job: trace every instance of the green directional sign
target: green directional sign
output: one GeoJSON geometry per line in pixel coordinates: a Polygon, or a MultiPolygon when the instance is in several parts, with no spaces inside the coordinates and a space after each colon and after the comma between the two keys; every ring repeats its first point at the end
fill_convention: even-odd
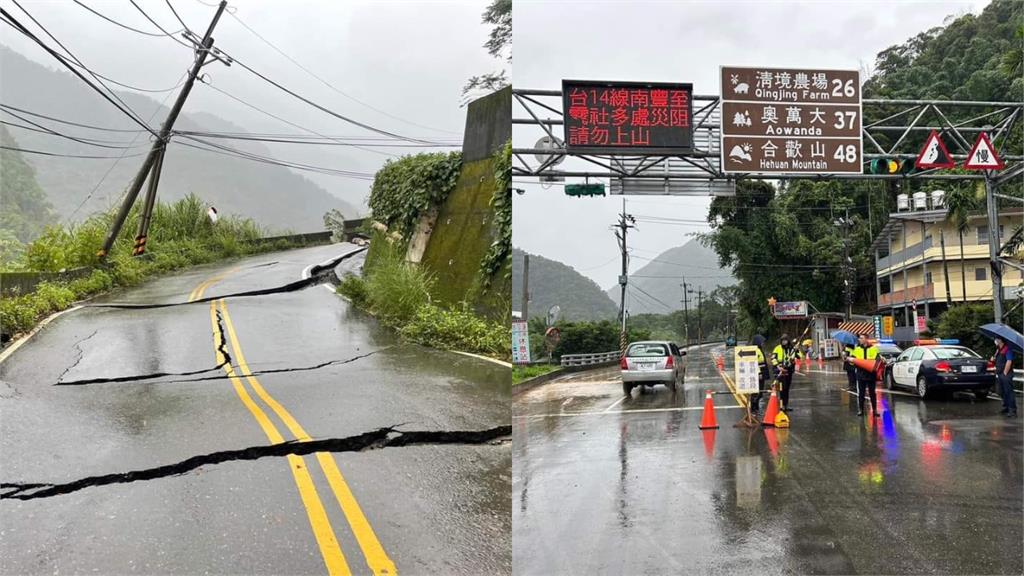
{"type": "Polygon", "coordinates": [[[565,185],[565,194],[571,196],[606,196],[604,183],[596,183],[594,184],[569,184],[565,185]]]}

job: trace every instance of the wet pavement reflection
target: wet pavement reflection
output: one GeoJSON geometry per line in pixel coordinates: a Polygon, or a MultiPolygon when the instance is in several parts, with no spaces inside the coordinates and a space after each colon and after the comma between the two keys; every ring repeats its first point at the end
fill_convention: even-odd
{"type": "Polygon", "coordinates": [[[790,429],[732,427],[744,413],[714,365],[711,354],[724,351],[719,347],[690,353],[685,388],[674,393],[661,385],[624,398],[617,366],[574,374],[519,395],[513,405],[513,559],[516,574],[585,573],[636,574],[679,573],[940,574],[1018,574],[1022,573],[1022,421],[1000,417],[998,400],[978,401],[968,394],[925,401],[900,391],[878,390],[880,418],[857,418],[856,397],[846,390],[846,376],[837,363],[805,368],[794,378],[790,429]],[[719,430],[698,431],[706,389],[713,390],[719,430]]]}

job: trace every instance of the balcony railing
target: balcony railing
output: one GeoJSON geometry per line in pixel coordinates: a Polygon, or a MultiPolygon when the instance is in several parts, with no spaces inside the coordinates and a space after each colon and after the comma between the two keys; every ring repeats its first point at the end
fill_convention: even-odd
{"type": "Polygon", "coordinates": [[[934,286],[931,284],[909,288],[906,290],[899,290],[886,294],[879,295],[879,307],[891,306],[895,304],[901,304],[905,302],[910,302],[914,300],[922,300],[934,297],[934,286]]]}

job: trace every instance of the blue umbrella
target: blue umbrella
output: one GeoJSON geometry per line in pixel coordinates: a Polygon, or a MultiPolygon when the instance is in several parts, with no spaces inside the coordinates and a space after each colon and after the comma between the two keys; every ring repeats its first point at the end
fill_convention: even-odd
{"type": "Polygon", "coordinates": [[[990,323],[979,327],[979,332],[989,338],[999,338],[1019,352],[1024,353],[1024,335],[1017,331],[1001,323],[990,323]]]}
{"type": "Polygon", "coordinates": [[[751,341],[753,345],[758,346],[762,346],[766,342],[766,338],[761,334],[757,334],[753,336],[751,341]]]}
{"type": "Polygon", "coordinates": [[[858,336],[847,330],[837,330],[831,333],[832,338],[845,345],[853,346],[858,343],[858,336]]]}

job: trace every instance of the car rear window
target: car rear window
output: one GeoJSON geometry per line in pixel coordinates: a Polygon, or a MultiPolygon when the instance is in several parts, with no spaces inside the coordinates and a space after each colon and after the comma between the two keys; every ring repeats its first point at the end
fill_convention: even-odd
{"type": "Polygon", "coordinates": [[[970,350],[965,348],[949,348],[935,347],[930,350],[939,359],[949,359],[972,358],[980,358],[977,354],[970,350]]]}
{"type": "Polygon", "coordinates": [[[626,355],[630,357],[661,357],[668,356],[668,348],[664,344],[650,343],[632,344],[627,350],[626,355]]]}

